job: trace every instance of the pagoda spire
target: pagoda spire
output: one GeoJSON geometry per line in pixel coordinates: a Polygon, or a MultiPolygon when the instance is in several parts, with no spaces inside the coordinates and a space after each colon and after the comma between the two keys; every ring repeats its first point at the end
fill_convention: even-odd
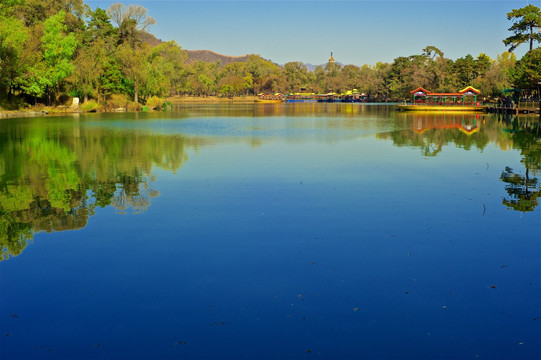
{"type": "Polygon", "coordinates": [[[333,52],[331,52],[331,56],[328,61],[330,63],[334,63],[335,61],[335,59],[333,57],[333,52]]]}

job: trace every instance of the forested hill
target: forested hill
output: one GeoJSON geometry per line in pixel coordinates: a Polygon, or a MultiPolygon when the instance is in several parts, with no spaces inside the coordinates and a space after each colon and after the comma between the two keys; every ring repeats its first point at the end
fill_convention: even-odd
{"type": "MultiPolygon", "coordinates": [[[[198,61],[202,61],[212,63],[219,61],[221,62],[221,66],[224,66],[230,63],[237,62],[245,62],[249,59],[249,55],[236,56],[232,56],[224,55],[208,50],[189,50],[183,49],[188,53],[188,58],[186,61],[187,64],[192,64],[198,61]]],[[[143,32],[142,37],[143,42],[148,44],[153,47],[161,44],[164,42],[162,40],[157,38],[151,33],[143,32]]]]}
{"type": "Polygon", "coordinates": [[[164,42],[160,39],[156,38],[153,34],[146,32],[141,32],[140,35],[141,35],[141,39],[143,43],[146,43],[153,47],[159,45],[163,43],[164,42]]]}
{"type": "Polygon", "coordinates": [[[220,61],[222,66],[224,66],[230,63],[237,62],[246,62],[250,57],[249,55],[237,56],[230,56],[219,54],[209,50],[186,50],[188,54],[187,64],[191,64],[197,61],[212,62],[220,61]]]}

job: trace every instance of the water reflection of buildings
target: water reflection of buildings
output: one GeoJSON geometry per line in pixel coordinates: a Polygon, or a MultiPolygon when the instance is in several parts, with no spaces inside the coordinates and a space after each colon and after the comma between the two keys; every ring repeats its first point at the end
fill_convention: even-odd
{"type": "Polygon", "coordinates": [[[411,118],[412,130],[420,134],[431,129],[456,129],[467,135],[472,135],[480,130],[480,123],[479,114],[448,114],[436,113],[432,114],[428,113],[429,114],[399,114],[402,115],[406,115],[407,118],[411,118]]]}
{"type": "Polygon", "coordinates": [[[398,120],[395,124],[395,130],[377,134],[377,138],[392,140],[395,146],[416,148],[420,149],[423,155],[433,157],[440,153],[447,144],[453,143],[462,148],[469,150],[472,146],[482,149],[490,142],[490,137],[497,137],[496,132],[486,126],[485,116],[481,114],[456,112],[457,113],[427,112],[410,112],[406,113],[397,113],[398,120]],[[485,129],[481,130],[481,123],[485,129]]]}

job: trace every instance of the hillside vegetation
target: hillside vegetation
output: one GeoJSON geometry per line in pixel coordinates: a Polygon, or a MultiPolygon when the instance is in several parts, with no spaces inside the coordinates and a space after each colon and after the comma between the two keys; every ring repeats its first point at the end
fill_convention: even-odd
{"type": "Polygon", "coordinates": [[[123,108],[138,110],[152,98],[178,95],[230,97],[279,92],[297,92],[302,88],[315,93],[340,92],[356,88],[377,101],[400,100],[408,97],[411,90],[420,86],[435,92],[453,92],[470,85],[479,89],[485,97],[498,96],[502,90],[511,86],[535,89],[541,80],[541,49],[532,46],[541,40],[541,36],[532,30],[540,25],[541,13],[538,7],[530,5],[507,14],[508,18],[516,21],[511,30],[514,34],[503,41],[511,50],[529,42],[530,50],[519,61],[512,52],[504,52],[493,59],[482,53],[475,56],[468,54],[454,60],[445,57],[443,50],[428,45],[414,54],[397,57],[392,63],[379,62],[373,65],[344,65],[333,61],[317,66],[311,72],[303,62],[289,62],[281,66],[254,54],[233,57],[206,50],[186,50],[174,41],[164,42],[154,37],[149,31],[156,22],[143,6],[115,4],[105,10],[98,7],[93,11],[81,0],[4,0],[0,5],[0,108],[16,109],[29,104],[70,105],[72,97],[96,103],[84,107],[89,110],[123,108]]]}

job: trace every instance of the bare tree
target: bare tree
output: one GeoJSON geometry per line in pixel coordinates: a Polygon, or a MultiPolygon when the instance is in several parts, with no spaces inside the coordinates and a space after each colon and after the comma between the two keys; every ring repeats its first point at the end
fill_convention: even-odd
{"type": "Polygon", "coordinates": [[[136,45],[141,42],[141,33],[145,32],[148,27],[156,23],[155,19],[147,15],[147,9],[139,5],[132,5],[126,6],[120,3],[116,3],[107,8],[107,14],[118,27],[120,34],[120,41],[129,43],[133,49],[136,45]]]}

